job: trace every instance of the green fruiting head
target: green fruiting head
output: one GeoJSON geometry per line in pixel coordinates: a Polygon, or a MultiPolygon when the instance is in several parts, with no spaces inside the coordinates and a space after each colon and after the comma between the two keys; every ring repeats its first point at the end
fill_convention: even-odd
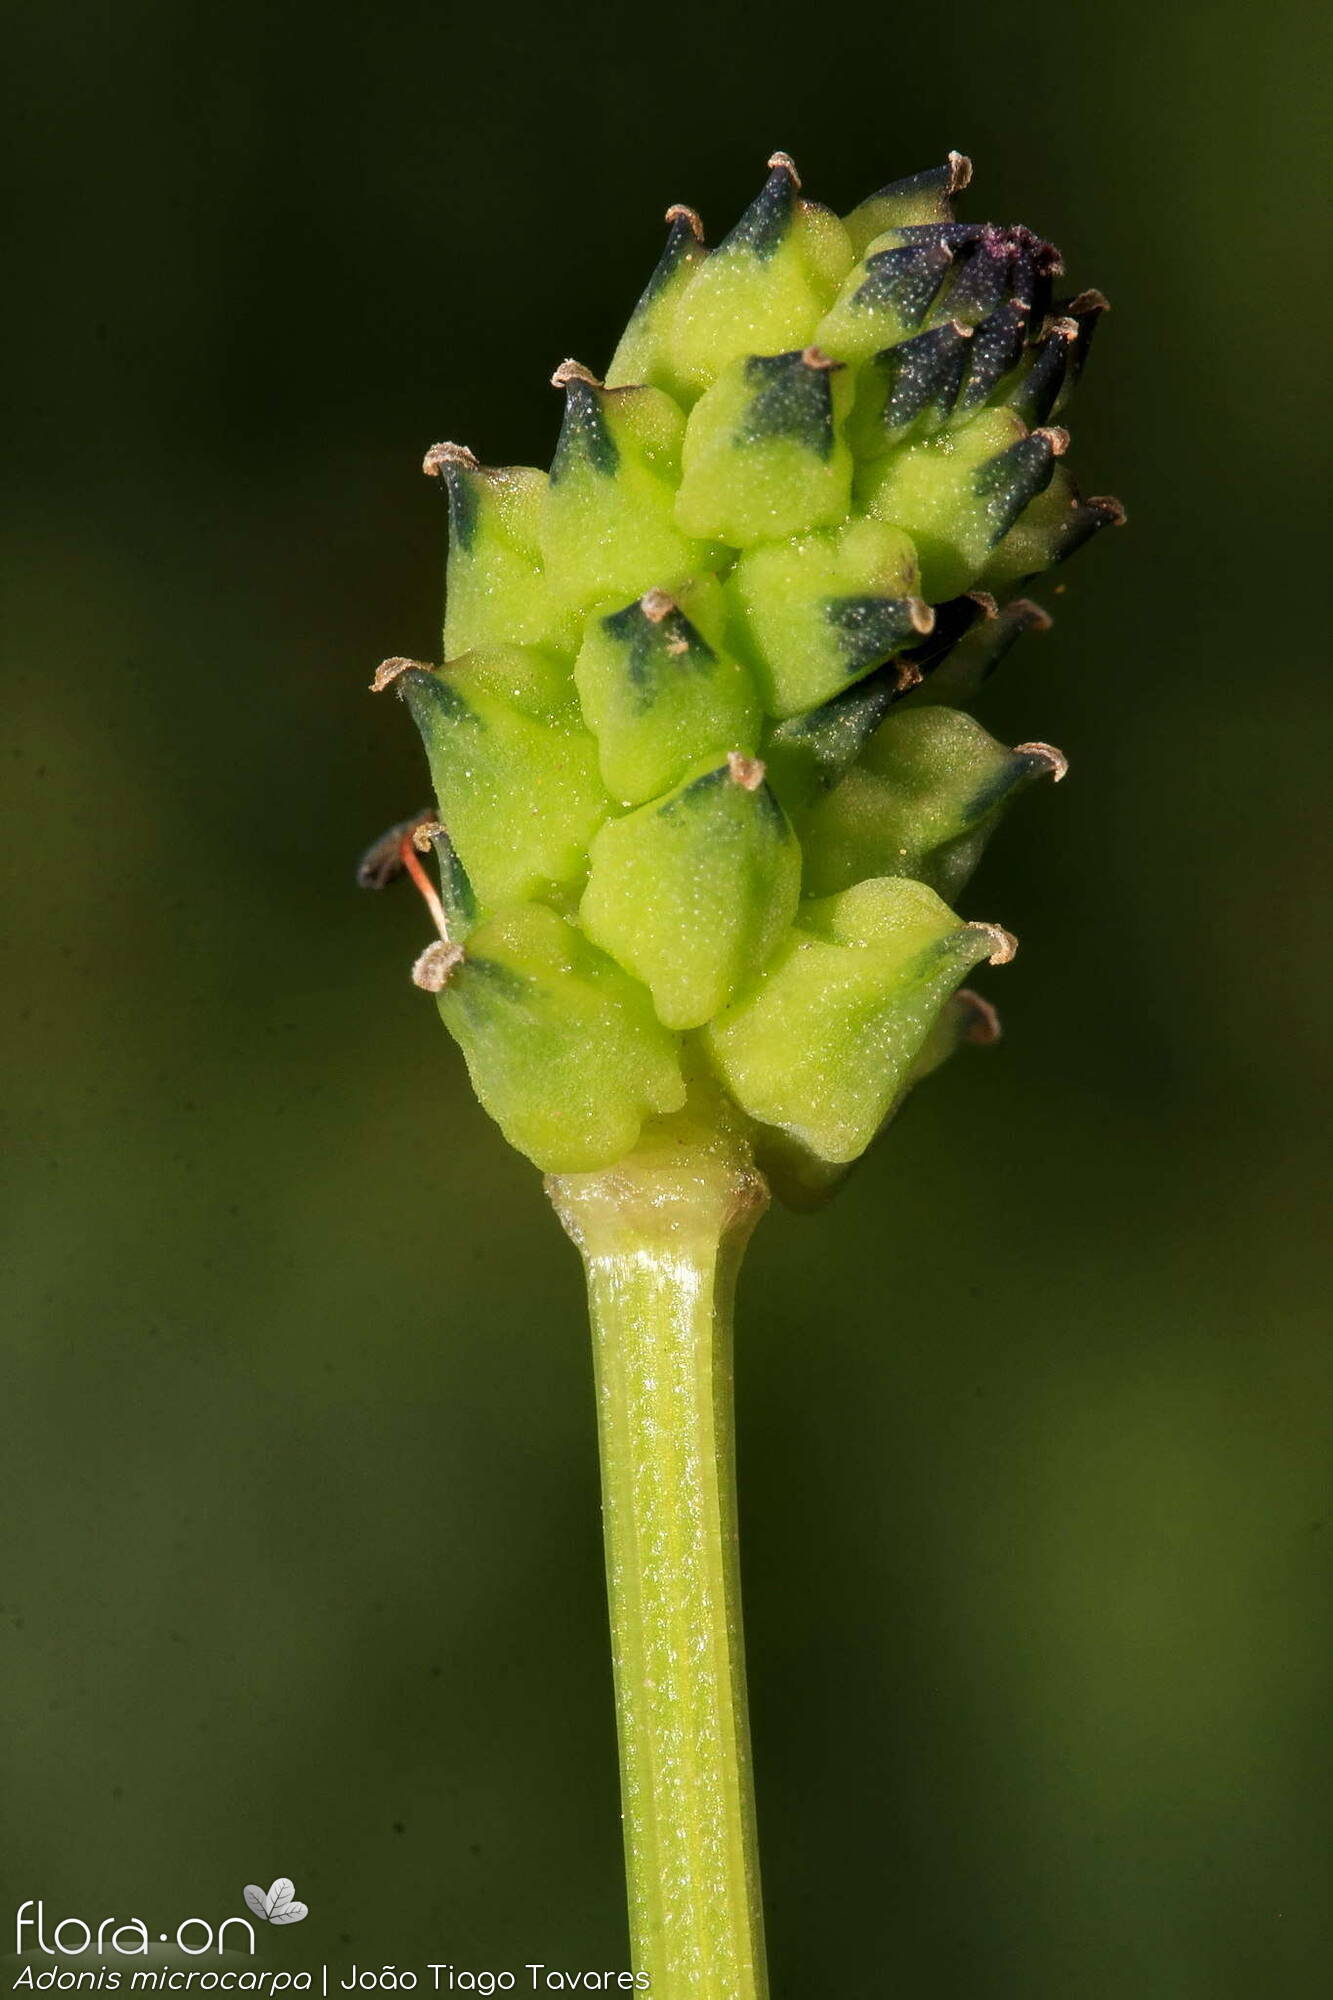
{"type": "Polygon", "coordinates": [[[607,1168],[689,1100],[747,1135],[779,1191],[799,1205],[819,1198],[872,1140],[910,1086],[963,1042],[994,1039],[994,1011],[960,985],[973,966],[1013,955],[1009,934],[951,911],[1007,803],[1039,776],[1063,776],[1064,758],[1043,743],[1004,748],[964,711],[1018,637],[1051,622],[1039,605],[1011,593],[1123,516],[1114,500],[1082,498],[1067,468],[1066,411],[1106,302],[1096,291],[1057,300],[1060,255],[1027,228],[957,222],[951,204],[972,173],[962,155],[874,194],[843,221],[803,196],[792,161],[776,153],[757,200],[713,251],[693,210],[672,208],[666,247],[602,380],[572,361],[556,371],[565,413],[550,471],[486,468],[463,446],[434,446],[425,463],[447,495],[450,537],[443,666],[387,661],[376,681],[403,694],[425,739],[440,817],[401,841],[403,863],[433,844],[442,883],[431,904],[441,934],[415,971],[462,1048],[478,1095],[516,1145],[549,1172],[607,1168]]]}

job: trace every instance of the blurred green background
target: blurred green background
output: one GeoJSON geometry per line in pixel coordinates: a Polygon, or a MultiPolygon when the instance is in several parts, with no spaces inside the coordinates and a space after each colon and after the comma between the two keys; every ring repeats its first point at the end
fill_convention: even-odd
{"type": "Polygon", "coordinates": [[[10,250],[6,790],[6,1143],[0,1884],[60,1915],[233,1915],[244,1883],[292,1873],[310,1920],[260,1942],[266,1963],[619,1966],[625,1958],[592,1414],[578,1270],[529,1170],[486,1124],[408,963],[429,934],[414,897],[354,890],[358,848],[426,797],[409,720],[365,688],[383,654],[435,654],[444,521],[418,458],[436,437],[464,438],[490,462],[545,460],[558,422],[548,372],[567,353],[599,366],[657,253],[666,203],[694,202],[719,234],[783,146],[837,206],[958,146],[978,163],[966,212],[1036,225],[1114,302],[1074,415],[1077,471],[1132,515],[1062,574],[1055,631],[1015,653],[983,717],[1001,735],[1060,743],[1072,780],[1023,803],[964,904],[1022,934],[1015,967],[987,977],[1008,1037],[934,1080],[826,1216],[769,1219],[752,1249],[739,1331],[744,1553],[766,1880],[777,2000],[910,1994],[950,2000],[1235,2000],[1324,1993],[1330,1980],[1330,1374],[1318,1202],[1323,1149],[1320,793],[1328,766],[1316,244],[1319,51],[1304,7],[844,8],[798,18],[726,4],[562,16],[404,0],[378,5],[11,7],[4,42],[20,95],[0,138],[21,196],[10,250]]]}

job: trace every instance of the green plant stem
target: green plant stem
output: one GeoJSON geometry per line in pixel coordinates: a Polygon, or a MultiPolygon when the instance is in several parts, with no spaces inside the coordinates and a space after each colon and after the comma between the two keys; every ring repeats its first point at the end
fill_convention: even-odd
{"type": "Polygon", "coordinates": [[[633,1962],[657,2000],[762,2000],[767,1992],[740,1606],[733,1433],[732,1303],[739,1260],[768,1192],[743,1150],[718,1137],[656,1138],[611,1171],[548,1180],[556,1211],[585,1258],[594,1346],[608,1582],[633,1962]]]}

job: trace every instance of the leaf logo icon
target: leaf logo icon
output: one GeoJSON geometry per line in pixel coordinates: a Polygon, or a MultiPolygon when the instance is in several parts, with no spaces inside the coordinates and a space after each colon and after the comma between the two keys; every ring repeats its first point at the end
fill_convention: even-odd
{"type": "Polygon", "coordinates": [[[308,1913],[307,1905],[294,1899],[294,1885],[290,1878],[279,1877],[274,1880],[267,1892],[253,1883],[244,1889],[244,1901],[255,1917],[278,1925],[285,1925],[303,1921],[308,1913]]]}

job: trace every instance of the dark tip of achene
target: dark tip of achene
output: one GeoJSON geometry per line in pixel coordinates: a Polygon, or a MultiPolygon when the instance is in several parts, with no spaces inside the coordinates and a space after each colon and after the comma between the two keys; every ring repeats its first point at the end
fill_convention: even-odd
{"type": "Polygon", "coordinates": [[[448,442],[442,442],[430,446],[422,461],[422,470],[427,476],[440,477],[450,465],[472,470],[480,469],[478,460],[473,452],[464,445],[448,442]]]}
{"type": "Polygon", "coordinates": [[[955,150],[951,150],[946,158],[949,169],[948,194],[952,195],[961,191],[970,185],[973,175],[973,163],[970,158],[955,150]]]}
{"type": "Polygon", "coordinates": [[[1041,439],[1048,445],[1053,457],[1062,457],[1067,451],[1071,442],[1069,431],[1059,426],[1039,427],[1031,433],[1032,437],[1041,439]]]}
{"type": "Polygon", "coordinates": [[[1054,746],[1040,741],[1019,743],[1015,748],[1015,754],[1033,757],[1046,765],[1054,783],[1062,782],[1068,772],[1069,762],[1064,753],[1054,746]]]}
{"type": "Polygon", "coordinates": [[[408,658],[395,656],[384,660],[376,670],[370,686],[370,691],[377,693],[384,691],[410,671],[431,672],[430,664],[408,658]]]}
{"type": "Polygon", "coordinates": [[[747,792],[756,792],[764,782],[766,775],[766,766],[761,759],[738,752],[730,752],[727,759],[729,778],[747,792]]]}
{"type": "Polygon", "coordinates": [[[593,372],[574,359],[566,359],[555,370],[551,378],[551,385],[560,389],[567,389],[575,381],[596,389],[604,388],[604,384],[593,372]]]}
{"type": "Polygon", "coordinates": [[[428,807],[389,828],[366,849],[357,864],[356,877],[358,887],[380,891],[404,871],[402,851],[404,840],[411,839],[414,846],[420,846],[420,836],[426,828],[438,825],[432,808],[428,807]]]}
{"type": "Polygon", "coordinates": [[[1124,526],[1128,519],[1126,507],[1113,496],[1090,496],[1084,504],[1089,508],[1103,515],[1107,525],[1118,527],[1124,526]]]}
{"type": "Polygon", "coordinates": [[[1018,950],[1018,939],[998,924],[982,922],[972,922],[965,927],[969,930],[980,932],[990,941],[991,948],[986,962],[994,966],[1000,966],[1012,961],[1018,950]]]}
{"type": "Polygon", "coordinates": [[[701,218],[696,211],[684,204],[674,204],[666,210],[665,220],[670,224],[685,223],[699,243],[704,242],[704,226],[701,218]]]}
{"type": "Polygon", "coordinates": [[[1072,316],[1082,316],[1092,313],[1102,313],[1111,309],[1109,300],[1096,288],[1083,291],[1062,305],[1062,310],[1072,316]]]}
{"type": "Polygon", "coordinates": [[[799,179],[788,155],[779,153],[772,155],[768,177],[763,187],[719,247],[723,252],[748,254],[765,264],[775,255],[788,236],[799,206],[799,179]]]}
{"type": "Polygon", "coordinates": [[[974,1046],[991,1046],[1001,1038],[1002,1030],[998,1012],[990,1002],[974,990],[961,988],[955,997],[960,1008],[966,1012],[967,1020],[963,1032],[963,1039],[974,1046]]]}
{"type": "Polygon", "coordinates": [[[413,983],[422,990],[435,995],[442,991],[465,956],[462,946],[443,940],[434,940],[419,956],[412,966],[411,976],[413,983]]]}
{"type": "Polygon", "coordinates": [[[807,367],[815,370],[834,372],[843,368],[845,364],[829,356],[817,346],[811,345],[801,351],[801,361],[807,367]]]}
{"type": "Polygon", "coordinates": [[[1012,600],[1006,607],[1004,614],[1006,621],[1023,632],[1046,632],[1053,628],[1053,620],[1048,611],[1034,600],[1026,598],[1012,600]]]}
{"type": "Polygon", "coordinates": [[[652,588],[639,599],[639,605],[645,617],[654,624],[660,624],[673,612],[679,608],[668,592],[659,588],[652,588]]]}

